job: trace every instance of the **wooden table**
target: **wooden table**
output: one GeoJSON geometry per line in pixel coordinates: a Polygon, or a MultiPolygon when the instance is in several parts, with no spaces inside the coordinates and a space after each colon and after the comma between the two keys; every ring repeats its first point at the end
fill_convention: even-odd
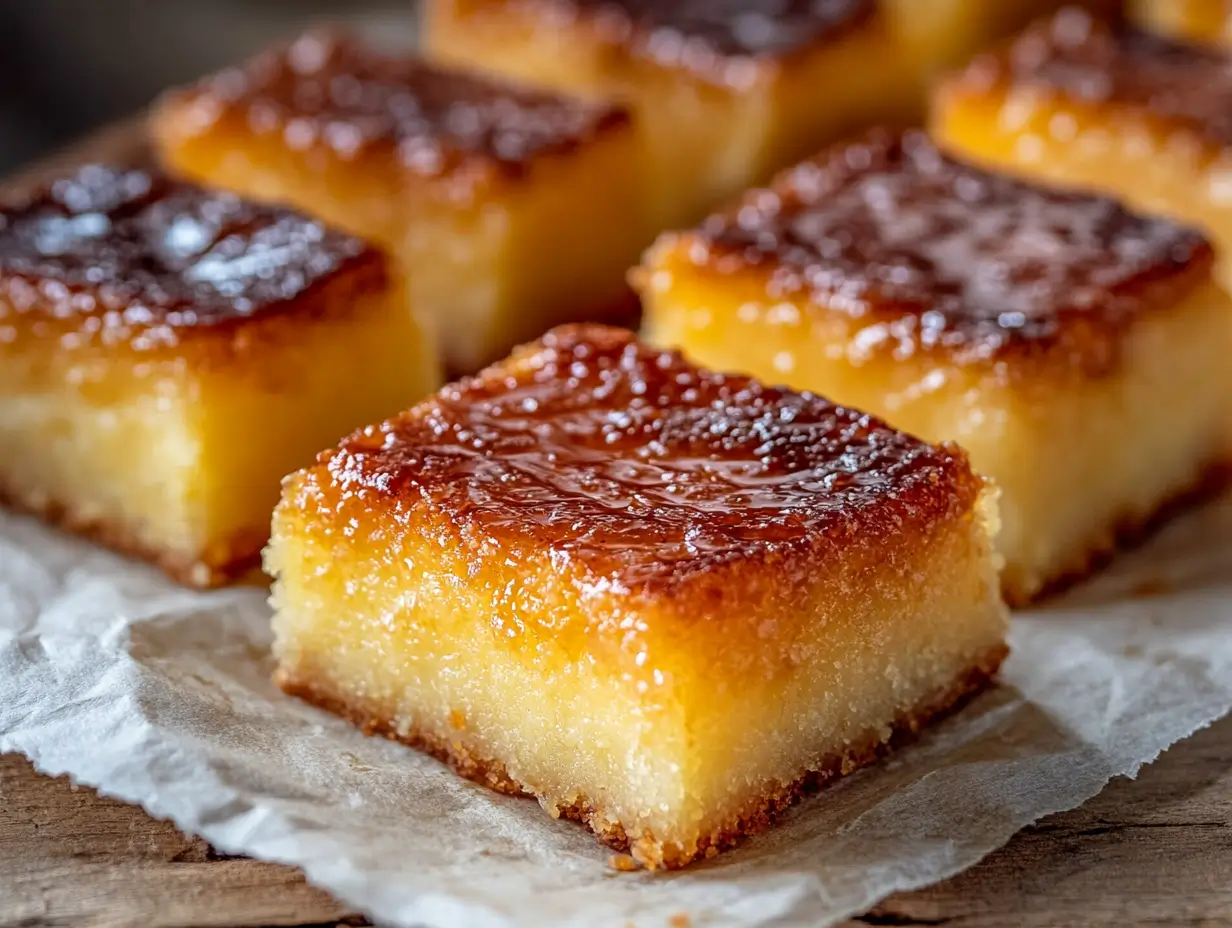
{"type": "MultiPolygon", "coordinates": [[[[986,926],[1161,925],[1232,926],[1232,721],[1231,717],[1174,747],[1133,781],[1117,780],[1081,809],[1051,817],[1015,837],[1008,846],[960,876],[921,891],[894,896],[850,926],[986,926]]],[[[23,758],[0,756],[0,927],[141,925],[149,928],[364,925],[364,920],[307,883],[296,869],[217,854],[202,840],[183,836],[170,824],[151,819],[139,809],[97,797],[92,791],[38,775],[23,758]]]]}

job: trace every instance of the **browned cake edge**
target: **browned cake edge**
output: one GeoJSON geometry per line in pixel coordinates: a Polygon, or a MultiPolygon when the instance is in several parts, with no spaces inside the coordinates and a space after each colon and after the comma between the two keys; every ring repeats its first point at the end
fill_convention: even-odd
{"type": "Polygon", "coordinates": [[[253,532],[239,533],[217,547],[224,555],[210,563],[198,556],[163,548],[153,547],[140,541],[131,529],[121,523],[95,518],[85,518],[68,504],[55,500],[40,502],[12,491],[0,481],[0,505],[16,512],[33,516],[57,528],[96,543],[113,551],[151,564],[182,585],[202,589],[224,586],[244,579],[260,569],[262,550],[268,539],[268,529],[258,537],[253,532]]]}
{"type": "Polygon", "coordinates": [[[1195,480],[1165,498],[1144,515],[1126,514],[1111,523],[1104,537],[1079,553],[1071,565],[1053,572],[1036,591],[1031,591],[1002,581],[1002,596],[1011,608],[1022,608],[1063,592],[1092,576],[1110,563],[1118,553],[1141,545],[1166,524],[1199,504],[1211,500],[1232,486],[1232,457],[1225,453],[1203,468],[1195,480]]]}
{"type": "MultiPolygon", "coordinates": [[[[1000,644],[980,655],[949,687],[928,697],[895,720],[888,736],[873,731],[841,753],[824,758],[816,770],[811,770],[792,783],[768,791],[711,833],[701,836],[696,851],[686,852],[673,842],[662,842],[652,835],[630,836],[620,824],[611,822],[603,808],[584,797],[572,806],[559,809],[559,815],[583,823],[605,844],[619,851],[628,851],[641,866],[650,869],[678,869],[701,857],[708,858],[769,826],[782,811],[836,779],[871,764],[897,746],[914,738],[926,726],[957,710],[989,685],[1008,653],[1008,646],[1000,644]]],[[[397,723],[386,708],[338,694],[326,680],[301,679],[285,668],[278,668],[273,679],[284,692],[350,721],[366,734],[382,736],[433,755],[460,775],[506,795],[533,796],[532,792],[516,781],[500,760],[477,755],[458,742],[436,731],[415,728],[399,731],[397,723]]]]}

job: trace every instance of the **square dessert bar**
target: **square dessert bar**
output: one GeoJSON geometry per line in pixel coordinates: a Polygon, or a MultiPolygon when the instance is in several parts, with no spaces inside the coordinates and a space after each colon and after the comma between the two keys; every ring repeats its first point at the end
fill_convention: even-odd
{"type": "Polygon", "coordinates": [[[994,498],[957,448],[930,446],[829,401],[697,369],[676,354],[650,349],[624,330],[580,325],[552,330],[543,340],[391,420],[356,433],[286,483],[266,561],[273,575],[278,682],[284,689],[381,733],[429,751],[464,774],[503,792],[533,794],[552,815],[576,818],[647,867],[678,867],[728,844],[802,791],[871,761],[897,733],[915,731],[988,683],[1004,656],[1006,624],[988,535],[994,498]]]}
{"type": "Polygon", "coordinates": [[[222,582],[258,567],[282,476],[312,460],[317,449],[372,418],[388,414],[426,395],[439,384],[432,344],[422,336],[384,256],[364,243],[293,212],[253,204],[141,171],[89,166],[0,208],[0,499],[156,563],[177,579],[201,586],[222,582]]]}
{"type": "Polygon", "coordinates": [[[885,417],[895,426],[930,441],[953,440],[969,452],[973,466],[999,484],[1004,593],[1020,604],[1061,579],[1080,573],[1122,533],[1144,523],[1166,502],[1200,484],[1231,455],[1227,442],[1232,305],[1212,279],[1212,250],[1200,233],[1168,221],[1137,216],[1107,199],[1037,187],[983,171],[942,155],[922,133],[880,133],[828,150],[690,232],[663,235],[635,276],[646,304],[646,336],[655,343],[678,346],[699,363],[811,390],[885,417]]]}
{"type": "MultiPolygon", "coordinates": [[[[1028,176],[1109,193],[1132,207],[1198,224],[1212,237],[1222,256],[1232,244],[1232,59],[1220,52],[1100,23],[1079,10],[1069,9],[1031,27],[1000,53],[983,55],[938,91],[932,121],[937,141],[960,155],[1028,176]]],[[[1224,281],[1232,281],[1232,274],[1221,270],[1224,281]]]]}
{"type": "Polygon", "coordinates": [[[414,307],[439,330],[448,367],[470,372],[558,322],[631,313],[634,304],[623,275],[649,237],[641,212],[633,134],[629,116],[616,108],[583,103],[446,70],[410,58],[383,56],[344,33],[318,31],[164,99],[152,121],[164,161],[185,175],[259,199],[288,202],[388,249],[406,268],[414,307]]]}
{"type": "Polygon", "coordinates": [[[1225,0],[1129,0],[1128,7],[1131,21],[1143,29],[1178,39],[1208,44],[1228,46],[1232,41],[1232,6],[1225,0]]]}
{"type": "Polygon", "coordinates": [[[739,0],[719,3],[694,0],[432,0],[425,5],[424,42],[430,54],[441,60],[498,72],[564,91],[626,102],[636,113],[646,167],[650,213],[659,228],[697,221],[717,204],[848,131],[879,120],[915,117],[921,94],[911,56],[899,52],[888,21],[873,0],[739,0]]]}

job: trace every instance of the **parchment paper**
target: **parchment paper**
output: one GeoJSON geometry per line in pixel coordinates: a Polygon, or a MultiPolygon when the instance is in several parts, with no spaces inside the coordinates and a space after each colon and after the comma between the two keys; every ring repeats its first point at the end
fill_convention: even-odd
{"type": "Polygon", "coordinates": [[[1225,714],[1232,705],[1232,499],[1194,513],[1057,607],[1016,617],[1003,684],[918,743],[795,808],[779,827],[710,862],[676,874],[619,873],[608,868],[609,853],[577,825],[552,820],[532,801],[503,798],[457,778],[435,762],[392,743],[364,737],[338,720],[280,695],[269,682],[267,608],[258,589],[195,594],[179,590],[150,571],[17,517],[0,514],[0,750],[23,752],[48,774],[66,774],[203,836],[222,850],[303,866],[312,881],[381,921],[402,926],[663,926],[685,914],[693,926],[821,926],[868,908],[887,894],[942,879],[979,860],[1027,824],[1046,814],[1080,805],[1115,775],[1132,775],[1164,748],[1225,714]]]}

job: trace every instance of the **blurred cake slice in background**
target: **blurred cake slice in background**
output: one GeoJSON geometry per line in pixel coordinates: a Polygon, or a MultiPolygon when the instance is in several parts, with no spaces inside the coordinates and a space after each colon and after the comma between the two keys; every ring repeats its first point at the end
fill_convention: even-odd
{"type": "MultiPolygon", "coordinates": [[[[1102,23],[1081,10],[1069,9],[1034,25],[1003,50],[982,55],[938,90],[934,103],[932,129],[940,144],[964,157],[1030,177],[1111,194],[1132,207],[1198,225],[1210,235],[1222,256],[1232,245],[1232,58],[1222,52],[1102,23]]],[[[1232,282],[1232,273],[1221,268],[1221,279],[1232,282]]]]}
{"type": "Polygon", "coordinates": [[[343,32],[316,31],[162,100],[154,119],[154,134],[166,164],[189,177],[265,200],[288,203],[384,246],[406,270],[414,307],[439,334],[446,363],[455,371],[473,370],[554,324],[569,320],[628,316],[634,303],[623,276],[649,235],[642,211],[632,124],[623,111],[440,68],[409,57],[382,53],[343,32]]]}
{"type": "Polygon", "coordinates": [[[649,211],[659,228],[695,221],[721,201],[846,132],[878,120],[910,118],[918,106],[919,94],[909,56],[897,51],[887,21],[872,0],[701,3],[691,0],[599,2],[595,0],[430,0],[424,6],[423,39],[427,52],[443,61],[499,72],[563,91],[627,103],[636,115],[648,179],[649,211]]]}
{"type": "MultiPolygon", "coordinates": [[[[916,123],[925,110],[926,88],[937,69],[960,63],[988,42],[1057,7],[1058,0],[692,0],[424,0],[422,19],[424,48],[440,60],[505,74],[567,92],[628,104],[637,117],[649,181],[650,212],[659,228],[695,222],[722,202],[847,133],[881,122],[916,123]]],[[[1094,0],[1090,6],[1113,7],[1113,0],[1094,0]]]]}
{"type": "Polygon", "coordinates": [[[656,344],[679,347],[698,363],[814,391],[877,415],[928,441],[956,441],[1001,489],[998,547],[1005,560],[1003,588],[1011,603],[1024,603],[1045,589],[1083,573],[1123,535],[1143,527],[1167,502],[1203,486],[1232,458],[1228,434],[1232,379],[1232,303],[1212,278],[1213,250],[1200,232],[1170,221],[1139,216],[1108,199],[1022,183],[948,158],[922,133],[879,133],[835,147],[798,166],[696,229],[662,236],[634,276],[644,299],[646,336],[656,344]]]}
{"type": "Polygon", "coordinates": [[[168,180],[144,171],[88,166],[0,209],[0,499],[116,548],[149,559],[183,582],[204,586],[231,580],[258,566],[283,475],[310,462],[317,450],[367,420],[391,413],[433,390],[438,382],[434,347],[419,329],[387,259],[370,245],[302,215],[168,180]]]}

